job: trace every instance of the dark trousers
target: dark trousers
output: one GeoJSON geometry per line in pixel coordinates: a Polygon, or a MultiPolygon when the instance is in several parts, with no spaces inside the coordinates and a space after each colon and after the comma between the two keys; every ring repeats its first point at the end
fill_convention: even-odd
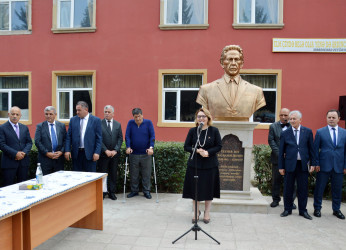
{"type": "Polygon", "coordinates": [[[96,162],[95,162],[91,160],[87,160],[86,158],[84,149],[80,149],[78,152],[78,154],[77,159],[73,159],[73,163],[72,161],[73,167],[73,171],[77,171],[92,172],[96,172],[96,162]]]}
{"type": "Polygon", "coordinates": [[[106,173],[108,174],[107,179],[107,189],[109,193],[114,193],[116,192],[117,172],[119,157],[118,153],[117,155],[116,155],[112,158],[105,156],[107,155],[102,155],[99,160],[97,166],[98,164],[98,172],[102,173],[106,173]]]}
{"type": "Polygon", "coordinates": [[[308,194],[308,178],[309,174],[308,171],[302,171],[302,168],[301,161],[298,160],[296,166],[295,171],[293,172],[288,172],[286,171],[284,178],[284,206],[286,211],[292,211],[293,202],[293,198],[294,184],[296,180],[297,182],[297,189],[298,203],[299,213],[301,214],[307,211],[306,206],[307,206],[308,194]]]}
{"type": "MultiPolygon", "coordinates": [[[[279,169],[277,164],[272,164],[272,187],[271,191],[272,193],[272,197],[273,201],[280,202],[281,200],[280,194],[281,188],[281,186],[283,182],[284,177],[280,174],[279,169]]],[[[293,202],[296,198],[296,191],[297,187],[296,182],[295,182],[293,194],[293,202]]]]}
{"type": "Polygon", "coordinates": [[[145,193],[150,192],[151,180],[151,172],[152,160],[152,156],[146,155],[148,154],[138,155],[131,154],[129,155],[130,165],[130,177],[131,191],[134,192],[138,192],[139,190],[139,174],[141,171],[142,179],[143,193],[145,193]]]}
{"type": "Polygon", "coordinates": [[[6,186],[22,182],[27,180],[28,176],[28,166],[22,166],[21,162],[20,164],[19,162],[19,166],[15,168],[2,168],[3,178],[3,186],[6,186]]]}
{"type": "Polygon", "coordinates": [[[64,170],[64,161],[63,161],[60,159],[46,159],[43,164],[41,161],[41,165],[43,174],[44,175],[50,174],[61,170],[64,170]]]}
{"type": "Polygon", "coordinates": [[[317,176],[315,189],[314,194],[314,208],[318,210],[321,210],[322,206],[322,200],[324,191],[329,179],[331,179],[332,197],[332,207],[333,211],[337,211],[340,210],[340,207],[342,195],[342,190],[343,180],[344,176],[343,173],[337,173],[333,170],[329,172],[323,172],[321,171],[317,173],[317,176]]]}

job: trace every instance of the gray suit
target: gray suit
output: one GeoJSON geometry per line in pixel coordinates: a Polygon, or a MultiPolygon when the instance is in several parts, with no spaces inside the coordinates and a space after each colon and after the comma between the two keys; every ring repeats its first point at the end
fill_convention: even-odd
{"type": "Polygon", "coordinates": [[[107,188],[109,193],[116,193],[117,168],[119,159],[121,144],[122,146],[123,138],[121,124],[113,119],[112,127],[112,131],[108,130],[106,118],[101,121],[102,133],[102,140],[101,153],[100,158],[98,162],[98,172],[108,173],[107,184],[107,188]],[[110,151],[114,150],[118,153],[114,157],[110,158],[105,153],[106,150],[110,150],[110,151]]]}
{"type": "Polygon", "coordinates": [[[44,175],[52,173],[56,171],[63,170],[64,168],[64,157],[66,134],[66,129],[65,124],[61,123],[62,122],[55,121],[56,132],[57,142],[57,146],[56,151],[61,151],[63,154],[57,159],[51,159],[45,155],[48,152],[52,152],[52,142],[50,133],[50,129],[49,125],[47,121],[40,123],[37,126],[35,134],[35,144],[38,150],[38,162],[41,163],[42,170],[44,175]]]}

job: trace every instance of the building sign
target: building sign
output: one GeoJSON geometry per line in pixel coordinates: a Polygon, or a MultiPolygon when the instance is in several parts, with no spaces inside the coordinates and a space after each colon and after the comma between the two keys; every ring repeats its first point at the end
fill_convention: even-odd
{"type": "Polygon", "coordinates": [[[272,52],[304,52],[327,53],[346,53],[346,39],[307,39],[285,38],[273,38],[272,52]]]}

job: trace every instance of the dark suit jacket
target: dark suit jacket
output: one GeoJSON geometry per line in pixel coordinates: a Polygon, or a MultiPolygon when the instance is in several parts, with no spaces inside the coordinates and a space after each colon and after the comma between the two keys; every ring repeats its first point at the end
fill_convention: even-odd
{"type": "MultiPolygon", "coordinates": [[[[47,151],[48,152],[52,152],[52,144],[49,130],[51,130],[47,121],[38,124],[36,129],[35,136],[35,144],[37,148],[39,153],[38,156],[38,162],[39,162],[43,165],[51,160],[51,159],[46,156],[47,151]]],[[[56,127],[57,145],[58,143],[56,151],[61,151],[63,154],[65,150],[66,128],[65,124],[61,123],[62,122],[55,121],[56,127]]],[[[64,160],[64,156],[62,155],[59,159],[62,163],[63,165],[64,160]]]]}
{"type": "Polygon", "coordinates": [[[297,145],[294,134],[292,128],[290,128],[281,133],[279,153],[279,169],[284,169],[288,172],[294,172],[296,167],[297,160],[297,156],[298,150],[301,156],[302,170],[304,171],[308,171],[308,165],[309,161],[313,166],[314,164],[313,137],[312,130],[308,128],[301,126],[300,131],[299,141],[299,145],[297,145]]]}
{"type": "MultiPolygon", "coordinates": [[[[84,140],[84,146],[86,158],[88,160],[93,160],[93,153],[99,154],[101,153],[102,137],[102,133],[101,122],[100,118],[94,116],[89,113],[89,117],[85,133],[84,140]]],[[[77,116],[73,116],[70,120],[69,126],[66,138],[65,148],[65,152],[71,152],[73,160],[77,160],[79,147],[80,147],[80,118],[77,116]]]]}
{"type": "Polygon", "coordinates": [[[119,153],[120,153],[120,149],[123,141],[123,137],[122,133],[121,124],[113,119],[113,127],[111,133],[110,132],[107,127],[107,122],[104,118],[102,121],[102,146],[101,151],[103,155],[106,150],[115,150],[119,153]]]}
{"type": "MultiPolygon", "coordinates": [[[[272,150],[271,155],[271,160],[272,164],[277,165],[278,163],[279,152],[280,138],[282,130],[281,124],[280,121],[279,121],[270,125],[268,139],[269,146],[270,146],[272,150]]],[[[290,126],[287,129],[292,127],[290,126]]]]}
{"type": "Polygon", "coordinates": [[[317,130],[314,145],[316,163],[315,164],[316,166],[320,166],[320,170],[324,172],[330,172],[333,168],[336,173],[343,173],[343,170],[346,169],[346,130],[338,126],[337,146],[335,148],[329,131],[328,126],[322,128],[317,130]]]}
{"type": "Polygon", "coordinates": [[[19,140],[11,124],[8,121],[1,126],[0,127],[0,150],[4,153],[2,154],[1,167],[4,168],[17,168],[20,161],[23,167],[24,166],[29,166],[30,162],[29,157],[29,153],[32,147],[32,140],[28,128],[24,124],[19,123],[20,138],[19,140]],[[21,161],[15,160],[16,155],[19,151],[23,151],[26,155],[21,161]]]}
{"type": "MultiPolygon", "coordinates": [[[[210,126],[208,129],[207,136],[205,144],[202,148],[209,152],[209,157],[203,157],[199,154],[195,152],[194,159],[190,160],[191,156],[190,154],[188,162],[188,167],[192,167],[195,168],[195,157],[197,157],[197,168],[205,169],[209,168],[218,167],[219,163],[218,164],[217,153],[221,151],[222,145],[221,136],[218,129],[215,127],[210,126]]],[[[186,138],[184,146],[184,150],[192,154],[194,146],[197,140],[197,127],[195,127],[190,129],[186,138]]],[[[200,142],[203,143],[204,141],[204,137],[200,136],[200,142]]],[[[196,147],[199,148],[201,147],[196,147]]]]}

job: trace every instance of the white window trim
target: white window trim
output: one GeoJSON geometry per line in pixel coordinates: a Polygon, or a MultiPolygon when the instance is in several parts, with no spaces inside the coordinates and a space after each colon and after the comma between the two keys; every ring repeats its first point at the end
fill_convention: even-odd
{"type": "MultiPolygon", "coordinates": [[[[283,20],[283,1],[285,0],[278,0],[278,23],[276,24],[263,24],[252,22],[254,23],[239,23],[239,8],[238,1],[240,0],[234,0],[233,24],[232,25],[234,29],[283,29],[284,25],[283,20]]],[[[255,20],[255,8],[251,8],[251,20],[255,20]]],[[[256,0],[252,0],[252,3],[256,2],[254,1],[256,0]]],[[[254,6],[253,3],[252,6],[254,6]]]]}
{"type": "Polygon", "coordinates": [[[91,27],[83,27],[75,28],[73,27],[74,7],[74,0],[71,0],[71,8],[70,23],[70,27],[66,27],[60,28],[60,2],[64,0],[53,0],[53,6],[52,23],[52,27],[51,31],[54,33],[73,33],[92,32],[96,32],[96,4],[97,0],[93,0],[93,17],[91,27]]]}
{"type": "MultiPolygon", "coordinates": [[[[92,115],[95,115],[96,105],[96,70],[77,70],[73,71],[52,71],[52,106],[56,107],[58,113],[59,115],[59,92],[66,92],[74,90],[87,90],[92,91],[92,96],[91,100],[92,104],[92,115]],[[58,88],[58,77],[60,77],[61,76],[92,76],[92,88],[58,88]]],[[[71,107],[72,104],[73,106],[73,98],[72,101],[72,103],[70,99],[70,104],[69,109],[70,115],[74,114],[73,113],[73,109],[76,107],[71,107]]],[[[65,124],[69,124],[69,119],[57,119],[65,124]]],[[[70,96],[69,98],[71,98],[71,94],[70,92],[70,96]]]]}
{"type": "Polygon", "coordinates": [[[0,35],[12,35],[31,34],[32,32],[32,25],[31,20],[32,14],[31,12],[32,0],[0,0],[0,4],[1,2],[5,2],[9,4],[9,30],[0,30],[0,35]],[[27,16],[28,21],[27,26],[28,24],[28,29],[26,30],[12,30],[12,7],[11,2],[15,2],[17,1],[23,1],[27,2],[28,10],[27,9],[28,18],[27,16]]]}
{"type": "MultiPolygon", "coordinates": [[[[21,119],[20,122],[26,125],[31,125],[32,123],[31,117],[32,119],[31,112],[32,108],[31,101],[31,72],[4,72],[6,73],[0,72],[0,77],[15,76],[24,76],[28,77],[28,88],[24,88],[6,89],[1,89],[0,92],[4,93],[5,92],[16,91],[20,91],[27,90],[28,92],[28,119],[24,120],[25,119],[21,119]]],[[[8,118],[0,118],[0,124],[2,124],[8,120],[8,118]]],[[[12,95],[9,95],[9,99],[11,102],[9,103],[9,107],[13,106],[12,105],[12,95]]]]}
{"type": "Polygon", "coordinates": [[[159,28],[162,30],[183,29],[208,29],[209,26],[208,21],[208,1],[210,0],[204,0],[204,23],[202,24],[182,24],[182,0],[179,0],[179,19],[178,24],[166,24],[167,6],[167,1],[165,0],[160,0],[160,23],[159,28]]]}
{"type": "MultiPolygon", "coordinates": [[[[240,75],[276,75],[276,102],[275,107],[276,108],[275,113],[275,120],[277,120],[277,118],[281,109],[281,102],[282,94],[281,96],[282,88],[282,70],[280,69],[241,69],[240,71],[240,75]]],[[[269,129],[269,127],[271,123],[261,123],[257,125],[255,129],[269,129]]],[[[263,91],[268,91],[275,90],[275,89],[271,88],[263,88],[263,91]]],[[[249,120],[249,121],[253,121],[253,116],[251,116],[249,120]]]]}
{"type": "MultiPolygon", "coordinates": [[[[182,121],[180,121],[180,114],[181,108],[180,104],[181,98],[181,91],[199,91],[199,88],[165,88],[163,87],[163,83],[162,81],[163,94],[162,99],[163,97],[162,108],[163,112],[162,113],[162,121],[165,123],[189,123],[194,124],[194,122],[182,121]],[[167,93],[168,92],[173,92],[177,94],[176,105],[176,120],[165,120],[165,109],[166,111],[165,102],[165,93],[167,93]]],[[[203,73],[202,75],[202,84],[203,82],[203,73]]],[[[163,76],[165,75],[169,75],[167,74],[163,74],[163,76]]],[[[185,74],[181,74],[179,75],[183,75],[185,74]]]]}
{"type": "Polygon", "coordinates": [[[74,0],[58,0],[57,17],[57,26],[59,29],[64,28],[73,28],[74,16],[74,0]],[[60,27],[60,20],[61,22],[60,18],[61,2],[71,2],[70,19],[70,27],[60,27]]]}
{"type": "MultiPolygon", "coordinates": [[[[160,69],[158,72],[158,119],[157,126],[160,127],[183,127],[187,128],[196,126],[193,122],[183,122],[168,120],[167,121],[163,120],[165,111],[164,108],[164,97],[165,99],[163,85],[164,75],[202,75],[202,84],[206,84],[207,82],[207,69],[160,69]]],[[[166,90],[170,90],[171,93],[173,89],[176,92],[178,88],[166,88],[166,90]]],[[[195,92],[195,88],[180,88],[178,89],[189,90],[194,90],[195,92]]],[[[179,120],[180,118],[180,109],[179,111],[179,120]]],[[[180,100],[179,98],[179,102],[180,104],[180,100]]]]}
{"type": "MultiPolygon", "coordinates": [[[[73,105],[73,92],[76,91],[93,91],[93,88],[58,88],[57,86],[57,94],[56,98],[57,102],[57,111],[58,117],[57,119],[63,122],[69,121],[70,119],[71,118],[65,119],[60,118],[60,114],[59,110],[60,104],[59,94],[62,93],[69,93],[69,117],[72,117],[74,108],[73,105]]],[[[95,94],[93,93],[92,93],[93,95],[95,94]]],[[[59,80],[59,75],[58,78],[59,80]]]]}

